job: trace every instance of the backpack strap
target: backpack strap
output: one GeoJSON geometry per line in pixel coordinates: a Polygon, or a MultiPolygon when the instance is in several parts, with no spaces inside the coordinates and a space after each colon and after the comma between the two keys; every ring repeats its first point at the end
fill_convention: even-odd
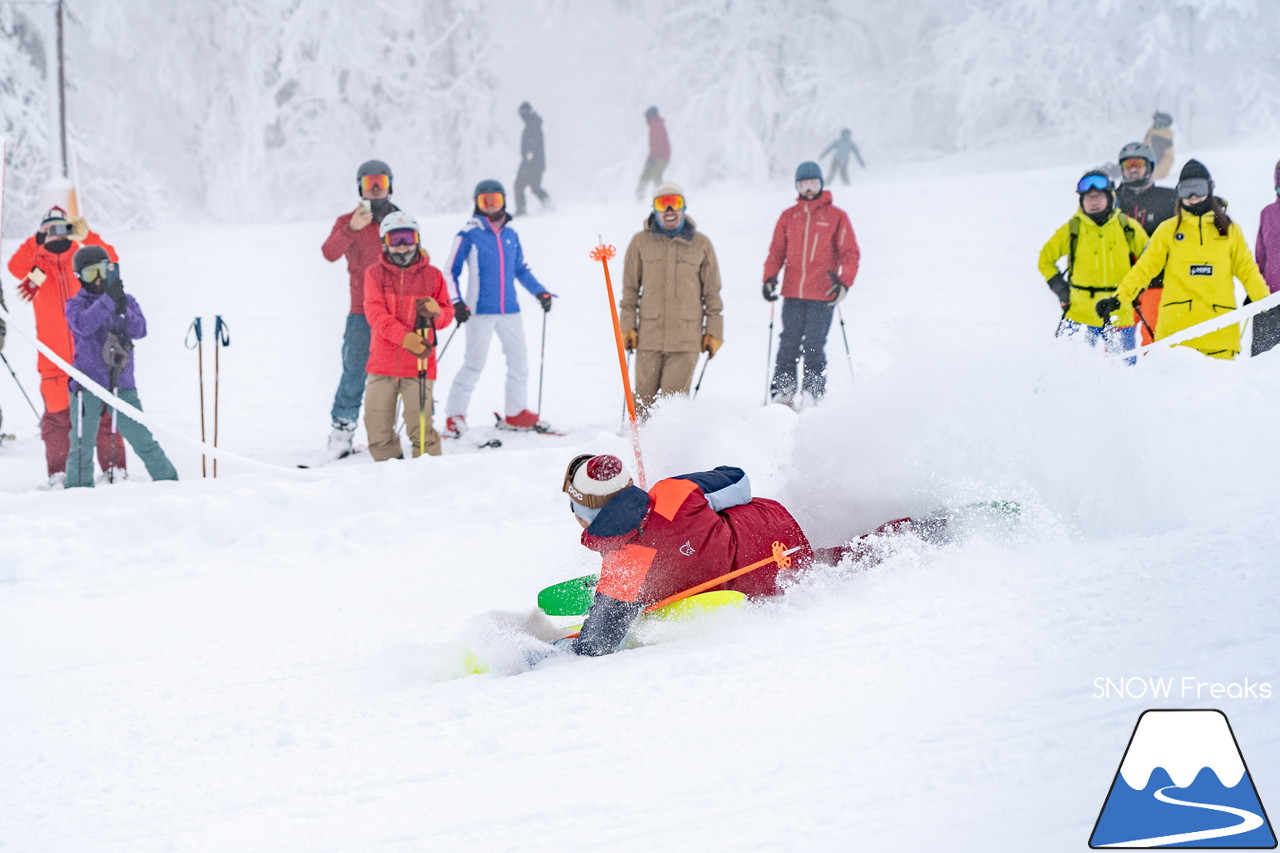
{"type": "Polygon", "coordinates": [[[1080,223],[1079,219],[1073,215],[1069,223],[1069,244],[1066,277],[1069,283],[1072,279],[1072,274],[1077,245],[1079,237],[1080,223]]]}

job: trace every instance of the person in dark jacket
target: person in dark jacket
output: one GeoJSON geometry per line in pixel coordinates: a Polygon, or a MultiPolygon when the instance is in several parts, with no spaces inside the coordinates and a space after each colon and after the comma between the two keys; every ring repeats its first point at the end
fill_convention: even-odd
{"type": "Polygon", "coordinates": [[[520,105],[518,112],[525,124],[521,139],[521,161],[515,181],[514,190],[516,205],[516,216],[526,215],[525,188],[529,189],[546,210],[549,205],[549,194],[541,187],[542,177],[546,167],[545,149],[541,118],[527,101],[520,105]]]}
{"type": "MultiPolygon", "coordinates": [[[[73,259],[74,269],[81,286],[79,292],[66,303],[66,319],[75,339],[75,368],[137,409],[143,409],[136,389],[133,359],[134,341],[147,335],[146,322],[137,301],[125,292],[118,270],[103,247],[91,245],[78,249],[73,259]]],[[[66,487],[93,487],[93,438],[83,434],[82,424],[98,424],[105,401],[72,379],[69,387],[74,396],[71,406],[71,446],[67,468],[66,487]]],[[[148,429],[125,414],[117,413],[115,427],[140,457],[153,480],[178,480],[176,470],[148,429]]]]}
{"type": "Polygon", "coordinates": [[[369,354],[371,330],[364,312],[363,290],[366,270],[380,258],[382,251],[378,228],[385,217],[400,208],[390,202],[393,175],[389,166],[381,160],[368,160],[357,169],[357,188],[361,201],[353,211],[338,217],[322,247],[324,258],[332,263],[345,257],[349,276],[350,306],[343,337],[342,372],[331,411],[332,428],[328,443],[328,452],[335,460],[351,453],[366,380],[365,369],[369,354]]]}
{"type": "Polygon", "coordinates": [[[772,402],[794,406],[798,386],[797,375],[802,355],[804,364],[802,390],[816,401],[826,393],[826,365],[825,344],[836,306],[846,296],[855,279],[860,261],[859,246],[846,213],[833,205],[831,192],[825,190],[820,165],[810,160],[798,166],[795,176],[797,203],[783,212],[777,223],[764,267],[763,297],[770,303],[779,297],[778,276],[786,266],[781,294],[785,299],[782,310],[782,329],[770,393],[772,402]]]}
{"type": "Polygon", "coordinates": [[[671,159],[671,147],[664,121],[660,116],[657,106],[650,106],[644,113],[649,129],[648,154],[636,191],[636,200],[643,200],[646,189],[651,182],[655,186],[662,184],[664,171],[671,159]]]}
{"type": "Polygon", "coordinates": [[[866,165],[856,144],[852,139],[850,129],[843,128],[839,137],[830,144],[819,156],[819,161],[828,154],[832,153],[831,170],[833,177],[838,175],[847,187],[850,183],[848,172],[848,166],[850,154],[856,157],[861,167],[866,170],[866,165]]]}
{"type": "MultiPolygon", "coordinates": [[[[1121,148],[1118,158],[1123,180],[1115,194],[1116,208],[1130,219],[1138,223],[1149,238],[1162,222],[1176,215],[1178,203],[1175,189],[1156,186],[1154,180],[1156,157],[1153,147],[1143,142],[1131,142],[1121,148]]],[[[1163,269],[1141,294],[1136,309],[1142,345],[1151,344],[1157,323],[1163,284],[1163,269]]]]}

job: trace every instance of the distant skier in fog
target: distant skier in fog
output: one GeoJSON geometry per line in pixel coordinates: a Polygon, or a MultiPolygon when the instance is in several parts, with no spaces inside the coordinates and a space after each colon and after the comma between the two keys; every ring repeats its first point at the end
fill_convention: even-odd
{"type": "Polygon", "coordinates": [[[857,145],[852,141],[850,128],[843,128],[840,137],[834,141],[818,156],[819,161],[828,154],[833,153],[830,171],[834,175],[838,172],[844,185],[850,185],[848,173],[849,154],[853,154],[857,159],[861,167],[865,169],[866,165],[861,156],[857,145]]]}
{"type": "Polygon", "coordinates": [[[664,121],[660,116],[656,106],[650,106],[644,114],[649,126],[649,151],[636,192],[637,200],[643,200],[647,185],[652,183],[655,187],[663,181],[663,174],[671,156],[671,148],[664,121]]]}
{"type": "Polygon", "coordinates": [[[549,195],[541,187],[542,177],[546,167],[544,139],[542,129],[542,120],[527,101],[520,105],[518,112],[525,124],[521,140],[521,161],[515,181],[514,188],[516,207],[515,216],[523,216],[526,212],[525,189],[529,188],[546,210],[549,205],[549,195]]]}
{"type": "Polygon", "coordinates": [[[1173,119],[1169,114],[1158,111],[1153,114],[1153,124],[1144,137],[1144,142],[1151,146],[1156,156],[1156,162],[1154,173],[1155,179],[1162,179],[1169,175],[1175,160],[1173,134],[1171,127],[1173,119]]]}

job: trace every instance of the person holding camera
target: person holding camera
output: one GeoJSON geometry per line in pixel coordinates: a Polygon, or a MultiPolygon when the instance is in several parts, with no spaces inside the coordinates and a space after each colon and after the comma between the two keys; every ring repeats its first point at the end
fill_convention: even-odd
{"type": "MultiPolygon", "coordinates": [[[[116,264],[101,246],[86,246],[76,252],[73,259],[74,271],[81,285],[79,292],[66,304],[66,322],[75,338],[75,368],[137,409],[143,409],[136,389],[133,360],[133,341],[146,335],[145,319],[135,299],[125,292],[116,264]]],[[[73,380],[69,386],[75,397],[71,410],[70,453],[66,482],[66,487],[93,487],[92,446],[83,435],[82,424],[99,422],[105,401],[73,380]]],[[[112,427],[134,448],[153,480],[178,480],[177,471],[147,427],[124,414],[114,413],[112,427]]]]}
{"type": "MultiPolygon", "coordinates": [[[[66,321],[65,304],[80,291],[80,283],[74,272],[72,260],[77,249],[90,245],[99,247],[112,262],[117,259],[115,250],[90,229],[83,218],[70,216],[63,208],[53,207],[46,212],[36,233],[22,244],[9,261],[8,268],[17,281],[19,297],[33,305],[37,338],[68,363],[74,359],[74,340],[66,321]]],[[[45,408],[41,421],[41,436],[45,446],[48,488],[63,488],[70,445],[71,416],[67,373],[43,354],[39,354],[37,367],[41,377],[41,393],[45,408]]],[[[109,417],[104,414],[97,433],[98,458],[102,471],[125,467],[124,443],[118,436],[111,434],[109,417]]]]}
{"type": "Polygon", "coordinates": [[[384,161],[370,160],[359,165],[356,178],[360,202],[354,210],[338,217],[322,247],[324,258],[332,263],[346,257],[349,276],[350,306],[343,338],[342,357],[342,373],[331,410],[332,427],[327,447],[332,459],[345,458],[351,451],[366,380],[365,368],[370,349],[370,327],[364,311],[364,290],[365,272],[380,258],[382,250],[379,227],[387,215],[400,209],[388,200],[392,190],[392,171],[384,161]]]}

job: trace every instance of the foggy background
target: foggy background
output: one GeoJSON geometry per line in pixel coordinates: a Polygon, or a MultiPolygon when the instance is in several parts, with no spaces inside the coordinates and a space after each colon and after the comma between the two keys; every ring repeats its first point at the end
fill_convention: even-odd
{"type": "MultiPolygon", "coordinates": [[[[239,0],[196,5],[153,0],[67,0],[64,40],[71,178],[78,172],[83,208],[95,228],[148,227],[180,220],[250,223],[327,216],[354,197],[355,165],[374,156],[394,167],[397,203],[418,213],[468,209],[472,185],[485,176],[513,183],[522,126],[515,108],[527,99],[545,119],[548,159],[545,186],[556,200],[629,198],[647,149],[644,108],[658,105],[672,139],[673,159],[666,175],[691,187],[789,176],[797,161],[815,156],[847,126],[871,168],[909,168],[923,160],[958,151],[990,151],[1004,168],[1068,159],[1086,165],[1114,158],[1118,140],[1141,139],[1156,108],[1173,113],[1176,144],[1219,147],[1266,137],[1280,126],[1280,13],[1268,0],[916,0],[704,0],[524,0],[520,2],[239,0]]],[[[52,2],[0,0],[0,112],[9,145],[5,233],[30,234],[42,204],[56,122],[48,81],[56,76],[52,2]]]]}

